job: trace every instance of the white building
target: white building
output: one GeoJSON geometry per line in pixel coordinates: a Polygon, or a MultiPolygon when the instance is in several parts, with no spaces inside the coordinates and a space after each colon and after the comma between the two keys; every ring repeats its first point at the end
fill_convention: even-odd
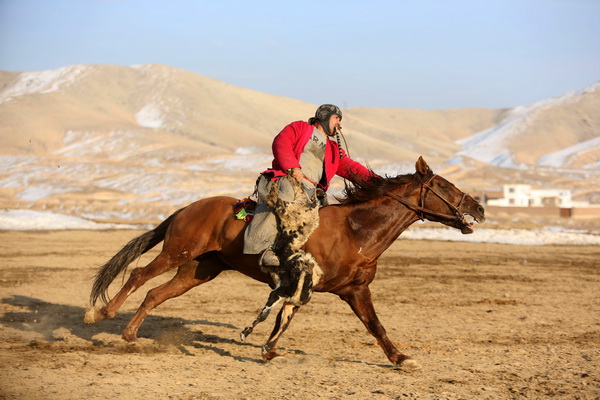
{"type": "Polygon", "coordinates": [[[492,206],[515,207],[552,207],[569,208],[573,207],[571,195],[571,191],[563,189],[532,189],[530,185],[520,184],[503,185],[503,198],[497,199],[491,199],[486,203],[492,206]]]}

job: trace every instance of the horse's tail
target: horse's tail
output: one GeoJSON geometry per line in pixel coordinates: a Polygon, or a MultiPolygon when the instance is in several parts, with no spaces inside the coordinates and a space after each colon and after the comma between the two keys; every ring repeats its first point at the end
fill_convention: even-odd
{"type": "Polygon", "coordinates": [[[96,275],[90,296],[90,302],[93,307],[99,298],[106,304],[108,300],[107,292],[109,286],[119,274],[125,270],[133,261],[154,247],[164,239],[167,230],[173,219],[182,209],[180,209],[166,219],[155,228],[130,241],[116,254],[107,262],[100,267],[96,275]]]}

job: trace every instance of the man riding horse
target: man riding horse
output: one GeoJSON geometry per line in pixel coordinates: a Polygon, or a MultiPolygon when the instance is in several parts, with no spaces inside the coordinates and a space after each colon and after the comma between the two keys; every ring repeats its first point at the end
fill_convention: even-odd
{"type": "MultiPolygon", "coordinates": [[[[282,238],[290,243],[281,252],[281,270],[292,260],[299,259],[299,282],[313,287],[314,291],[332,293],[347,303],[377,341],[392,364],[407,370],[419,369],[419,364],[399,350],[389,338],[375,311],[369,286],[375,277],[380,256],[406,229],[418,220],[427,220],[455,228],[465,234],[473,233],[473,222],[484,222],[484,209],[475,199],[433,171],[421,156],[415,164],[415,173],[388,177],[377,176],[360,164],[350,159],[331,137],[338,134],[342,115],[338,107],[323,104],[308,122],[294,122],[284,128],[273,142],[273,167],[262,174],[258,181],[258,213],[246,233],[246,244],[243,233],[249,226],[232,215],[240,201],[225,195],[198,200],[175,212],[153,229],[131,240],[116,254],[98,269],[90,295],[91,307],[84,316],[85,323],[93,323],[114,317],[128,297],[152,278],[177,267],[177,273],[169,281],[150,290],[142,303],[123,331],[123,339],[135,342],[140,326],[150,311],[165,301],[183,294],[191,289],[214,279],[226,270],[236,270],[251,278],[275,287],[264,310],[253,324],[241,333],[244,338],[268,313],[268,308],[283,297],[285,302],[278,314],[276,323],[263,349],[262,358],[266,361],[277,357],[277,342],[302,304],[293,301],[296,294],[300,294],[299,302],[304,304],[303,293],[281,293],[272,274],[259,268],[259,255],[272,246],[280,250],[278,242],[282,238]],[[347,186],[338,206],[314,208],[313,193],[318,189],[326,190],[335,173],[358,184],[347,186]],[[135,268],[115,296],[108,298],[108,287],[132,262],[162,242],[162,250],[147,266],[135,268]],[[308,239],[305,243],[296,239],[291,215],[293,210],[305,211],[303,205],[308,213],[299,229],[308,239]],[[95,305],[98,300],[105,302],[103,306],[95,305]],[[316,227],[315,218],[323,222],[316,227]],[[298,256],[289,258],[288,253],[294,253],[298,256]]],[[[263,267],[271,264],[264,256],[263,267]]]]}

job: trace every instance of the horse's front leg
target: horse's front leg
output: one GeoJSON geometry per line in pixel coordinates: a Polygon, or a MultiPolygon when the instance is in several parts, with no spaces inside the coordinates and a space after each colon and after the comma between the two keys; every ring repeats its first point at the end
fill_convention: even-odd
{"type": "Polygon", "coordinates": [[[339,295],[342,299],[348,303],[354,312],[363,323],[367,329],[377,340],[379,344],[383,349],[389,360],[395,365],[405,370],[416,370],[422,368],[416,361],[400,352],[394,345],[388,337],[386,332],[379,320],[377,316],[372,302],[370,289],[366,286],[364,287],[359,287],[354,290],[339,295]]]}

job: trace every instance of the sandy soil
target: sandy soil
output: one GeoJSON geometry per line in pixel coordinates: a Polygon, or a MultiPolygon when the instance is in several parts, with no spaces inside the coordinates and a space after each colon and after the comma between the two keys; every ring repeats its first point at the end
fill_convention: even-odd
{"type": "MultiPolygon", "coordinates": [[[[339,399],[600,399],[600,248],[579,246],[523,246],[399,240],[381,259],[378,275],[372,286],[375,305],[391,339],[405,352],[418,360],[424,369],[410,374],[393,368],[377,344],[344,302],[329,294],[318,294],[298,315],[280,343],[287,356],[278,362],[262,363],[259,350],[272,327],[274,315],[258,327],[245,344],[238,339],[241,329],[253,320],[266,298],[268,288],[236,273],[225,273],[219,278],[157,308],[142,326],[138,344],[126,344],[119,335],[148,290],[169,277],[165,275],[150,282],[128,300],[115,319],[85,326],[82,320],[94,271],[139,231],[65,231],[57,232],[0,232],[0,399],[339,399]]],[[[114,295],[120,280],[110,290],[114,295]]]]}

